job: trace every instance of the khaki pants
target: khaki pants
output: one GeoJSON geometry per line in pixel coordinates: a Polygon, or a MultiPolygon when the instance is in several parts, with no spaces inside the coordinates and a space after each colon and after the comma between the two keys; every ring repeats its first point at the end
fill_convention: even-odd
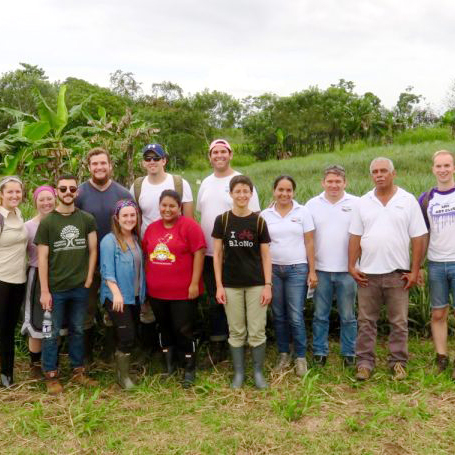
{"type": "Polygon", "coordinates": [[[260,299],[263,286],[253,286],[242,288],[225,288],[226,298],[225,310],[229,327],[229,344],[234,347],[240,347],[245,345],[247,341],[252,348],[263,344],[266,340],[265,332],[267,311],[267,306],[261,305],[260,299]]]}
{"type": "Polygon", "coordinates": [[[408,291],[403,289],[404,282],[401,278],[401,273],[393,272],[388,274],[368,275],[368,287],[358,287],[358,332],[356,345],[357,365],[365,367],[371,370],[375,365],[375,349],[377,333],[377,323],[382,305],[386,306],[388,321],[390,326],[388,366],[392,369],[397,362],[405,366],[408,359],[408,308],[409,304],[408,291]]]}

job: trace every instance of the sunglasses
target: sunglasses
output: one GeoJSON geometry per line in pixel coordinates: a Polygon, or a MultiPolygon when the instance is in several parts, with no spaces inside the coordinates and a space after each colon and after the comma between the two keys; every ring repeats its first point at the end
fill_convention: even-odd
{"type": "Polygon", "coordinates": [[[75,186],[59,186],[58,189],[61,193],[66,193],[68,191],[73,194],[77,191],[78,188],[75,186]]]}
{"type": "Polygon", "coordinates": [[[144,161],[148,162],[155,161],[153,162],[157,162],[161,160],[162,160],[162,158],[158,156],[146,156],[145,158],[144,156],[144,161]]]}

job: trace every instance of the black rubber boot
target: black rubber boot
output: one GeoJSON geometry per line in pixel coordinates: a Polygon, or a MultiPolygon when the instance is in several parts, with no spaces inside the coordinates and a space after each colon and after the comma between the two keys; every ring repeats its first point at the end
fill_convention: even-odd
{"type": "Polygon", "coordinates": [[[234,376],[231,384],[231,388],[236,389],[241,388],[243,384],[245,376],[245,366],[244,364],[245,350],[244,346],[240,347],[236,347],[230,346],[230,349],[234,371],[234,376]]]}
{"type": "Polygon", "coordinates": [[[3,353],[0,359],[1,363],[1,369],[0,384],[5,387],[9,387],[13,385],[14,354],[12,355],[8,353],[3,353]]]}
{"type": "Polygon", "coordinates": [[[170,346],[172,347],[163,348],[162,350],[164,357],[166,368],[166,374],[169,376],[173,375],[176,371],[176,369],[175,352],[174,347],[170,346]]]}
{"type": "Polygon", "coordinates": [[[124,389],[128,390],[132,389],[135,385],[131,378],[129,374],[130,362],[131,353],[124,353],[117,350],[115,354],[116,370],[117,380],[120,386],[124,389]]]}
{"type": "Polygon", "coordinates": [[[193,351],[193,353],[189,353],[185,354],[185,370],[184,374],[183,387],[185,388],[189,388],[194,385],[195,380],[196,366],[196,355],[193,351]]]}
{"type": "Polygon", "coordinates": [[[263,375],[263,367],[265,358],[266,350],[266,345],[264,342],[263,344],[252,348],[251,350],[253,362],[253,368],[254,378],[255,384],[258,389],[265,389],[269,387],[263,375]]]}
{"type": "Polygon", "coordinates": [[[115,339],[115,328],[112,326],[105,326],[104,331],[104,338],[102,341],[102,350],[100,354],[101,359],[106,363],[111,363],[114,359],[115,348],[116,344],[115,339]]]}

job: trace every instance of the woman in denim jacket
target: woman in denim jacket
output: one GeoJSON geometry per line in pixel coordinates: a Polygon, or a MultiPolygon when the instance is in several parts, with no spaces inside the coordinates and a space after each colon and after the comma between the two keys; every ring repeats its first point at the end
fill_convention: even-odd
{"type": "Polygon", "coordinates": [[[134,383],[129,374],[130,357],[134,343],[140,311],[140,306],[145,300],[145,280],[143,268],[143,257],[141,248],[138,242],[140,225],[138,208],[134,201],[128,200],[121,200],[117,203],[112,220],[112,232],[104,237],[100,246],[100,265],[102,280],[100,294],[106,308],[113,323],[116,333],[117,345],[115,354],[117,379],[121,387],[127,389],[134,387],[134,383]]]}

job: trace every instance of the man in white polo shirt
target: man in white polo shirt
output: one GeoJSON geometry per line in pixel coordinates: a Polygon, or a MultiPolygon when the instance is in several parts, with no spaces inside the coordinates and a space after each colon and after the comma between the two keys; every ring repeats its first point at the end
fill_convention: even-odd
{"type": "Polygon", "coordinates": [[[355,344],[357,333],[357,322],[355,312],[355,305],[357,289],[356,283],[348,271],[348,258],[349,226],[353,209],[359,198],[345,192],[346,184],[345,170],[342,166],[334,165],[326,167],[322,182],[323,192],[307,202],[306,206],[312,215],[315,227],[315,260],[318,279],[318,284],[313,297],[314,308],[313,325],[313,360],[316,365],[325,365],[329,351],[328,337],[329,331],[329,322],[333,299],[335,294],[341,325],[340,335],[341,353],[345,366],[355,366],[355,344]]]}
{"type": "MultiPolygon", "coordinates": [[[[240,173],[232,169],[230,164],[233,158],[233,151],[227,140],[217,139],[210,144],[208,157],[214,172],[203,180],[199,189],[196,209],[201,213],[201,225],[207,245],[203,274],[205,288],[209,298],[210,339],[212,359],[214,363],[225,358],[227,351],[228,327],[224,307],[216,302],[216,286],[213,265],[213,242],[212,233],[215,219],[219,215],[231,209],[233,204],[229,191],[229,183],[232,178],[240,173]]],[[[260,208],[257,192],[254,188],[253,195],[248,207],[254,212],[258,212],[260,208]]]]}
{"type": "MultiPolygon", "coordinates": [[[[449,306],[449,295],[452,294],[452,305],[455,305],[455,206],[454,155],[446,150],[439,150],[433,156],[433,165],[432,170],[437,182],[437,187],[421,195],[419,201],[429,232],[429,242],[427,255],[431,305],[432,309],[431,324],[432,334],[436,352],[436,361],[439,374],[448,367],[449,360],[447,346],[449,306]]],[[[455,368],[451,377],[455,380],[455,368]]]]}
{"type": "Polygon", "coordinates": [[[354,209],[349,230],[349,271],[358,284],[358,332],[356,348],[357,364],[356,379],[361,380],[369,379],[375,364],[375,348],[377,333],[377,322],[382,304],[386,305],[388,321],[390,326],[388,363],[394,374],[393,379],[398,380],[405,378],[407,374],[405,369],[408,358],[408,299],[409,289],[417,283],[420,264],[424,254],[425,238],[427,231],[421,210],[414,196],[394,184],[396,174],[392,161],[386,158],[380,157],[371,161],[370,172],[376,188],[362,196],[354,209]],[[412,248],[412,264],[409,271],[410,261],[409,244],[412,248]],[[358,269],[356,263],[360,256],[360,264],[358,269]]]}

